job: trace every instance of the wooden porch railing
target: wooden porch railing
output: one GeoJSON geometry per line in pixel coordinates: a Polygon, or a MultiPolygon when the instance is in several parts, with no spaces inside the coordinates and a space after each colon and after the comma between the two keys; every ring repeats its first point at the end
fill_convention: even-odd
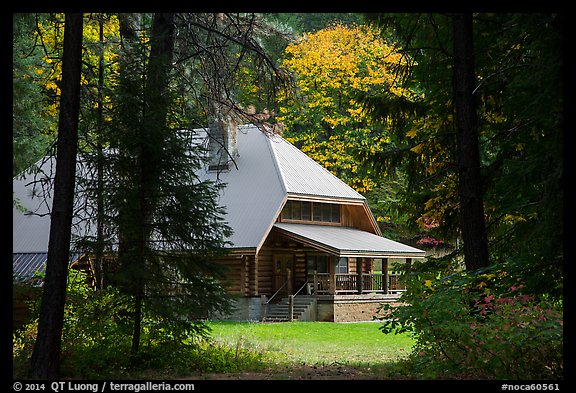
{"type": "Polygon", "coordinates": [[[358,280],[359,274],[334,274],[335,282],[331,288],[331,275],[327,273],[308,274],[308,281],[312,283],[311,288],[317,294],[345,294],[368,293],[397,293],[405,290],[404,286],[399,281],[399,275],[395,274],[388,274],[387,288],[383,287],[384,274],[375,273],[375,274],[366,273],[362,274],[362,282],[360,286],[358,280]]]}

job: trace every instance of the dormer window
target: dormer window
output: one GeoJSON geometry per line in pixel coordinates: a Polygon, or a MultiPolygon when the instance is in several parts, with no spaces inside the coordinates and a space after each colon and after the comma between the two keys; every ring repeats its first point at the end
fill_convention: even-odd
{"type": "Polygon", "coordinates": [[[341,224],[341,205],[337,204],[305,201],[298,201],[288,200],[281,213],[281,220],[284,221],[312,222],[317,223],[322,223],[341,224]]]}

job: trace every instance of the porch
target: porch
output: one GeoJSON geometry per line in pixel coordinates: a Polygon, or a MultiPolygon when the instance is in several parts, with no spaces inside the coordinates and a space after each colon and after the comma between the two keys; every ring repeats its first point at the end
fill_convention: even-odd
{"type": "Polygon", "coordinates": [[[307,294],[316,295],[366,294],[367,293],[398,294],[404,291],[405,287],[400,281],[400,274],[368,273],[354,273],[356,274],[342,273],[335,274],[314,272],[308,275],[307,286],[307,294]]]}
{"type": "Polygon", "coordinates": [[[411,265],[412,258],[394,259],[392,262],[385,258],[338,257],[326,254],[321,254],[316,251],[304,252],[303,258],[296,258],[289,254],[278,254],[274,256],[274,262],[275,268],[272,275],[272,286],[271,299],[283,297],[290,295],[311,295],[315,296],[330,295],[354,295],[375,294],[394,295],[401,294],[405,289],[399,273],[399,265],[411,265]]]}
{"type": "Polygon", "coordinates": [[[286,281],[286,294],[302,292],[311,295],[361,294],[370,293],[393,294],[405,290],[399,279],[397,264],[404,262],[409,265],[413,258],[424,258],[425,252],[421,250],[396,242],[378,235],[353,228],[337,226],[276,223],[274,227],[277,235],[272,252],[274,261],[274,290],[278,290],[280,285],[286,281]],[[281,251],[279,246],[285,244],[286,248],[281,251]],[[290,255],[290,249],[294,250],[294,255],[290,255]]]}
{"type": "Polygon", "coordinates": [[[385,303],[396,304],[400,301],[401,293],[406,289],[399,279],[399,274],[366,273],[358,274],[347,274],[343,273],[335,274],[314,272],[308,275],[306,283],[295,289],[290,285],[291,279],[291,271],[286,275],[275,275],[275,282],[282,282],[275,293],[270,298],[265,295],[261,295],[261,320],[267,322],[294,321],[292,320],[310,321],[350,322],[371,320],[378,313],[378,309],[385,303]]]}
{"type": "Polygon", "coordinates": [[[277,303],[268,303],[265,294],[259,300],[260,305],[259,320],[266,322],[305,321],[340,322],[352,322],[371,321],[378,313],[379,308],[384,304],[389,304],[393,306],[400,304],[400,294],[391,294],[387,295],[376,293],[371,294],[333,295],[301,295],[284,297],[277,303]]]}
{"type": "Polygon", "coordinates": [[[280,320],[356,321],[372,319],[382,303],[398,303],[404,288],[400,274],[403,267],[411,264],[414,258],[423,258],[425,253],[420,250],[398,243],[374,234],[352,228],[338,226],[277,223],[253,259],[240,254],[238,293],[244,296],[237,300],[246,319],[269,320],[274,316],[280,320]]]}

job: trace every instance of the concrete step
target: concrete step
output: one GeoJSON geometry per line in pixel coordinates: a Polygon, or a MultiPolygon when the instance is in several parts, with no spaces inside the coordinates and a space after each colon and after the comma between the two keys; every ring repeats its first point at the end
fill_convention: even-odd
{"type": "MultiPolygon", "coordinates": [[[[264,318],[264,322],[281,322],[289,320],[288,315],[289,308],[288,297],[282,299],[277,303],[271,304],[268,312],[266,318],[264,318]]],[[[293,320],[298,320],[308,309],[315,300],[314,298],[301,296],[302,297],[295,297],[293,304],[293,320]]]]}

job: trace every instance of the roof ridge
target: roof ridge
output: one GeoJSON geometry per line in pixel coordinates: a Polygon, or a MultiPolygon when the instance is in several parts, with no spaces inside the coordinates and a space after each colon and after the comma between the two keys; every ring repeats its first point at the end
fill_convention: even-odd
{"type": "Polygon", "coordinates": [[[284,194],[288,193],[286,184],[286,180],[283,172],[280,165],[276,151],[271,144],[273,143],[272,138],[277,136],[284,140],[279,134],[273,134],[271,135],[264,135],[266,139],[266,144],[271,155],[273,163],[275,167],[277,173],[281,181],[280,182],[284,194]]]}

